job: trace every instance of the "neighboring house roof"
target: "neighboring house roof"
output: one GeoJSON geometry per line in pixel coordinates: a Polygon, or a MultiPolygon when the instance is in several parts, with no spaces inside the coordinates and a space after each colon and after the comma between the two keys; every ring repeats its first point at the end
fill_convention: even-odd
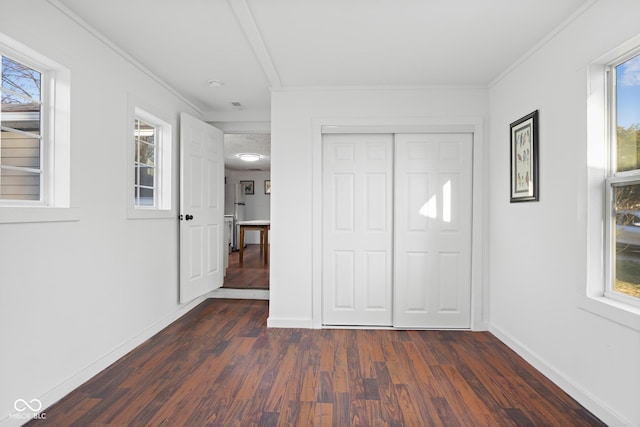
{"type": "Polygon", "coordinates": [[[0,111],[0,118],[2,127],[7,128],[17,129],[28,132],[40,133],[40,103],[33,103],[2,103],[0,111]]]}

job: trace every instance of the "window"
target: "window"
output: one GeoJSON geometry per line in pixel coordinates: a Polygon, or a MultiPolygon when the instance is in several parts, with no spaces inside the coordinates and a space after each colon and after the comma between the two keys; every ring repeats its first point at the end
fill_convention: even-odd
{"type": "Polygon", "coordinates": [[[583,195],[586,207],[586,268],[584,281],[579,280],[578,307],[640,332],[640,297],[634,296],[638,286],[638,257],[635,247],[635,235],[640,229],[638,214],[640,209],[640,146],[633,139],[633,124],[639,122],[637,95],[635,103],[628,100],[638,88],[637,58],[640,53],[640,35],[631,39],[592,62],[586,70],[588,82],[587,107],[587,174],[586,191],[583,195]]]}
{"type": "Polygon", "coordinates": [[[135,154],[134,169],[134,205],[137,207],[156,207],[157,197],[157,191],[156,166],[158,154],[157,134],[156,127],[147,123],[136,117],[134,131],[134,150],[135,154]]]}
{"type": "Polygon", "coordinates": [[[172,128],[169,123],[140,108],[132,107],[133,119],[131,123],[132,129],[132,146],[129,150],[132,154],[130,163],[131,177],[129,181],[129,200],[128,217],[133,218],[160,218],[173,217],[171,194],[171,136],[172,128]]]}
{"type": "Polygon", "coordinates": [[[18,42],[0,34],[0,69],[2,80],[0,86],[0,223],[15,222],[62,221],[78,219],[74,209],[70,209],[70,149],[69,126],[70,88],[69,70],[18,42]]]}
{"type": "Polygon", "coordinates": [[[609,277],[605,292],[605,296],[627,302],[640,305],[640,56],[637,52],[609,65],[607,72],[609,83],[610,127],[611,131],[609,140],[611,165],[607,180],[607,192],[610,205],[607,216],[609,227],[609,277]]]}
{"type": "Polygon", "coordinates": [[[5,56],[1,56],[0,68],[2,77],[0,88],[1,99],[0,110],[1,125],[0,142],[0,200],[29,201],[42,201],[42,155],[41,130],[42,126],[41,115],[41,93],[42,73],[26,65],[5,56]]]}

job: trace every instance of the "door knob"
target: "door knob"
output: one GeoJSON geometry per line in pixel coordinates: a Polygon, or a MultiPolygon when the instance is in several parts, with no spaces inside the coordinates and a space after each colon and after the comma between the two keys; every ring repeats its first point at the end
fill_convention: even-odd
{"type": "Polygon", "coordinates": [[[185,218],[187,221],[192,220],[193,220],[194,216],[193,218],[193,215],[187,214],[185,218]]]}

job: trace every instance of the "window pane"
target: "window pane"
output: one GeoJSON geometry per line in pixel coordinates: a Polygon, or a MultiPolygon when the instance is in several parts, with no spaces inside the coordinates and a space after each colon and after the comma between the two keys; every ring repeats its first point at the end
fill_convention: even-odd
{"type": "Polygon", "coordinates": [[[136,128],[135,133],[136,139],[149,143],[154,144],[155,134],[156,130],[154,126],[148,124],[140,120],[136,119],[136,128]]]}
{"type": "Polygon", "coordinates": [[[136,206],[154,206],[154,190],[147,188],[138,188],[138,191],[135,202],[136,206]]]}
{"type": "Polygon", "coordinates": [[[156,203],[155,196],[156,178],[155,180],[157,151],[156,138],[156,127],[136,118],[135,121],[134,138],[135,162],[134,168],[135,176],[134,180],[135,200],[135,206],[148,207],[154,207],[156,203]]]}
{"type": "Polygon", "coordinates": [[[33,101],[39,102],[41,99],[41,73],[25,65],[4,56],[2,58],[2,104],[20,104],[29,103],[29,97],[33,101]]]}
{"type": "Polygon", "coordinates": [[[22,167],[40,169],[40,140],[36,138],[30,138],[26,137],[22,134],[3,130],[0,134],[0,166],[22,167]]]}
{"type": "Polygon", "coordinates": [[[31,138],[23,133],[41,135],[41,73],[25,65],[6,57],[2,56],[1,60],[2,80],[0,88],[1,99],[0,112],[0,125],[7,129],[0,132],[0,199],[7,200],[29,200],[38,201],[41,197],[41,140],[36,137],[31,138]]]}
{"type": "Polygon", "coordinates": [[[615,280],[612,287],[614,291],[640,298],[640,184],[631,184],[627,185],[613,186],[616,220],[616,229],[614,238],[616,251],[615,264],[615,280]]]}
{"type": "Polygon", "coordinates": [[[140,164],[139,169],[139,181],[135,184],[144,186],[153,187],[155,182],[154,178],[155,168],[149,167],[140,164]]]}
{"type": "Polygon", "coordinates": [[[616,98],[617,102],[616,109],[617,151],[617,171],[624,171],[640,169],[640,54],[621,64],[616,67],[616,98]]]}
{"type": "Polygon", "coordinates": [[[40,105],[36,103],[31,103],[15,104],[3,103],[0,110],[1,126],[37,135],[41,135],[40,127],[41,119],[40,105]]]}
{"type": "Polygon", "coordinates": [[[151,166],[155,164],[155,146],[151,145],[141,142],[139,145],[139,162],[151,166]]]}
{"type": "Polygon", "coordinates": [[[16,170],[0,169],[0,200],[29,200],[38,201],[40,198],[40,174],[38,173],[16,170]]]}

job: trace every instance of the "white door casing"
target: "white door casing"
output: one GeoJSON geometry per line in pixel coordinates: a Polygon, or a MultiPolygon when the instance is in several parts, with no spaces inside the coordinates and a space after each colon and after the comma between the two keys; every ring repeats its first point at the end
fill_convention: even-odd
{"type": "Polygon", "coordinates": [[[472,221],[472,167],[473,137],[470,133],[448,134],[395,134],[395,194],[394,253],[395,257],[394,280],[394,326],[401,327],[455,328],[469,328],[471,309],[471,243],[472,221]]]}
{"type": "Polygon", "coordinates": [[[392,319],[392,184],[393,136],[373,134],[367,135],[323,135],[323,323],[333,325],[363,325],[390,326],[392,319]]]}
{"type": "Polygon", "coordinates": [[[224,186],[223,132],[216,128],[185,113],[181,113],[180,120],[180,241],[180,276],[179,295],[180,303],[188,302],[206,293],[222,286],[224,269],[223,260],[224,218],[224,186]]]}

